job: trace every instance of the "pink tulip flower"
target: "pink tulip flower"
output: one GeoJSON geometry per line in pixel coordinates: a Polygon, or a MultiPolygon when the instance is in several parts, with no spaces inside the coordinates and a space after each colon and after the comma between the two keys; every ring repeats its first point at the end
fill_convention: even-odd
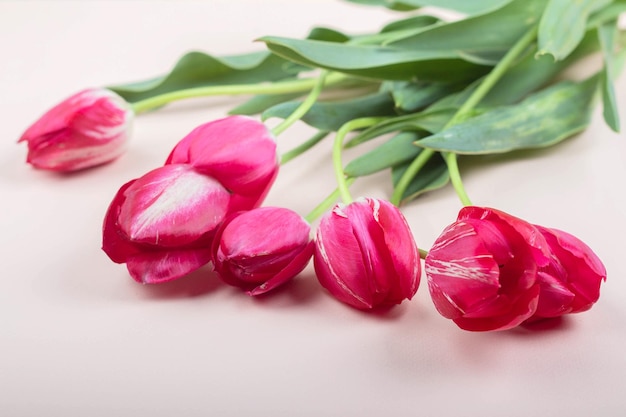
{"type": "Polygon", "coordinates": [[[411,299],[418,289],[420,278],[420,261],[418,249],[407,222],[399,209],[387,201],[370,198],[364,198],[347,205],[340,204],[321,219],[317,232],[314,265],[319,282],[337,299],[355,308],[366,310],[378,307],[386,307],[401,303],[404,299],[411,299]]]}
{"type": "Polygon", "coordinates": [[[227,215],[231,194],[215,179],[197,171],[189,165],[171,164],[156,169],[135,180],[130,181],[119,190],[108,209],[103,226],[103,249],[115,263],[126,263],[129,273],[136,281],[144,283],[161,283],[181,277],[211,261],[210,247],[215,230],[227,215]]]}
{"type": "Polygon", "coordinates": [[[199,172],[213,177],[232,193],[230,212],[250,209],[259,206],[267,194],[278,173],[279,161],[274,137],[263,123],[246,116],[231,116],[200,125],[179,142],[168,157],[166,164],[190,164],[199,172]]]}
{"type": "Polygon", "coordinates": [[[54,171],[75,171],[103,164],[112,161],[123,153],[129,135],[133,112],[125,100],[110,90],[104,89],[86,89],[66,99],[51,109],[25,131],[19,141],[28,143],[28,152],[27,161],[35,168],[54,171]]]}
{"type": "Polygon", "coordinates": [[[224,222],[218,231],[213,244],[213,260],[215,271],[227,283],[241,288],[247,291],[249,295],[261,295],[289,281],[306,267],[312,257],[314,244],[309,223],[298,214],[286,208],[270,207],[261,207],[232,216],[224,222]]]}
{"type": "Polygon", "coordinates": [[[540,269],[547,266],[550,260],[550,249],[546,240],[536,227],[518,218],[492,208],[466,207],[460,211],[456,222],[446,228],[436,240],[425,260],[425,270],[432,299],[438,311],[445,317],[451,319],[462,329],[475,331],[502,330],[517,326],[533,315],[537,309],[540,287],[537,277],[540,269]]]}
{"type": "Polygon", "coordinates": [[[576,313],[588,310],[599,299],[601,282],[606,280],[606,269],[595,253],[584,243],[577,238],[563,231],[536,226],[545,238],[551,251],[550,261],[548,265],[539,269],[538,280],[540,287],[539,299],[536,312],[528,321],[533,321],[537,319],[561,316],[565,314],[576,313]]]}

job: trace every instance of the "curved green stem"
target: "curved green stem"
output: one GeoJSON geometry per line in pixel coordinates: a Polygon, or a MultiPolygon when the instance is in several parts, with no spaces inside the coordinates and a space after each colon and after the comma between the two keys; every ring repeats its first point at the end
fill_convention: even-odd
{"type": "MultiPolygon", "coordinates": [[[[222,95],[272,94],[280,94],[310,91],[320,80],[316,77],[314,78],[306,78],[287,81],[274,82],[270,83],[266,82],[250,84],[218,85],[179,90],[166,93],[148,98],[131,104],[134,111],[137,114],[148,111],[152,109],[160,107],[172,102],[189,98],[222,95]]],[[[350,77],[343,74],[337,73],[331,73],[325,78],[325,86],[333,85],[345,80],[350,77]]]]}
{"type": "Polygon", "coordinates": [[[421,259],[425,259],[428,255],[428,251],[421,249],[417,249],[419,250],[419,254],[421,259]]]}
{"type": "Polygon", "coordinates": [[[394,191],[391,198],[391,203],[397,206],[400,206],[404,194],[413,179],[422,168],[434,154],[436,152],[431,149],[424,148],[419,154],[411,163],[394,188],[394,191]]]}
{"type": "MultiPolygon", "coordinates": [[[[310,223],[311,223],[324,213],[331,207],[335,204],[336,200],[340,197],[340,192],[338,187],[332,193],[317,206],[308,214],[305,216],[305,220],[310,223]]],[[[346,181],[347,186],[350,186],[356,179],[352,177],[348,177],[346,181]]]]}
{"type": "Polygon", "coordinates": [[[457,162],[457,154],[449,152],[451,153],[445,153],[444,158],[447,165],[450,177],[451,182],[459,198],[464,206],[471,206],[472,204],[469,198],[463,185],[460,173],[457,162]]]}
{"type": "MultiPolygon", "coordinates": [[[[514,62],[537,37],[538,25],[534,25],[526,34],[519,39],[516,43],[494,67],[485,77],[479,85],[446,124],[442,130],[444,130],[456,124],[464,118],[488,93],[501,78],[514,62]]],[[[403,175],[394,190],[395,201],[399,204],[410,183],[427,161],[435,152],[431,150],[426,156],[422,151],[418,157],[419,161],[415,160],[403,175]],[[424,162],[419,158],[425,158],[424,162]]],[[[456,191],[463,190],[459,196],[464,203],[470,202],[460,180],[460,175],[457,168],[456,178],[452,182],[456,191]],[[460,188],[455,187],[455,180],[458,186],[460,182],[460,188]]],[[[456,155],[453,160],[456,167],[456,155]]],[[[453,176],[451,172],[451,181],[453,176]]]]}
{"type": "Polygon", "coordinates": [[[272,133],[276,136],[280,135],[283,132],[306,114],[315,103],[321,92],[325,83],[328,72],[329,71],[323,70],[319,76],[316,83],[307,97],[293,112],[278,125],[272,129],[272,133]]]}
{"type": "Polygon", "coordinates": [[[345,172],[344,173],[341,157],[341,153],[343,146],[343,142],[345,137],[350,131],[370,126],[379,122],[386,118],[374,117],[368,117],[364,118],[354,119],[346,123],[338,130],[334,141],[332,158],[339,192],[339,194],[345,204],[350,204],[353,200],[348,188],[345,172]]]}

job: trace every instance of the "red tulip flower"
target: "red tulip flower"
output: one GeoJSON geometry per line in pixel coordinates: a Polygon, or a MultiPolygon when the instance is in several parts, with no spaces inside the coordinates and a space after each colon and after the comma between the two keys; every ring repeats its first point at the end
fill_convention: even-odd
{"type": "Polygon", "coordinates": [[[314,244],[309,223],[298,214],[289,209],[276,207],[261,207],[232,216],[223,223],[215,237],[213,248],[213,259],[215,271],[227,283],[241,288],[247,291],[249,295],[257,295],[265,293],[289,281],[306,267],[312,257],[314,244]]]}
{"type": "Polygon", "coordinates": [[[407,222],[398,208],[387,201],[369,198],[359,200],[347,205],[338,205],[321,220],[317,231],[316,248],[314,256],[314,266],[319,281],[335,298],[355,308],[364,310],[395,305],[406,299],[411,299],[416,292],[420,281],[420,261],[418,249],[407,222]]]}
{"type": "Polygon", "coordinates": [[[125,100],[110,90],[104,89],[86,89],[66,99],[52,108],[25,131],[19,141],[28,143],[28,155],[27,160],[34,168],[56,171],[74,171],[99,165],[112,161],[123,153],[129,135],[133,112],[125,100]]]}
{"type": "Polygon", "coordinates": [[[425,260],[425,269],[431,296],[436,308],[443,316],[451,319],[461,328],[475,331],[502,330],[514,327],[531,317],[537,309],[540,287],[537,277],[540,269],[549,265],[550,255],[548,243],[538,229],[529,223],[503,212],[494,209],[477,207],[465,207],[460,212],[456,222],[447,227],[434,243],[425,260]]]}
{"type": "Polygon", "coordinates": [[[181,277],[199,268],[210,261],[210,247],[215,230],[227,215],[231,194],[213,178],[198,172],[188,165],[172,165],[158,168],[137,179],[126,184],[118,191],[107,212],[103,228],[103,249],[114,262],[126,263],[129,273],[136,281],[144,283],[161,283],[181,277]]]}

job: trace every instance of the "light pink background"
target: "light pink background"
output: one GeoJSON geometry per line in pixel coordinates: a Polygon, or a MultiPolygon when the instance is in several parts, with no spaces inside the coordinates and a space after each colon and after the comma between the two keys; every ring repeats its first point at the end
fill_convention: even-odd
{"type": "MultiPolygon", "coordinates": [[[[401,14],[374,8],[360,7],[337,0],[91,1],[41,1],[0,1],[0,268],[0,416],[385,416],[619,416],[626,410],[626,269],[624,259],[626,228],[626,139],[605,127],[598,107],[589,130],[549,150],[461,161],[466,185],[474,203],[496,207],[537,223],[566,230],[585,240],[602,257],[610,274],[600,301],[590,312],[571,317],[550,329],[479,334],[465,332],[437,314],[429,298],[424,279],[416,297],[385,315],[367,315],[341,305],[320,289],[310,268],[291,285],[271,296],[255,300],[200,273],[168,285],[146,288],[130,280],[124,266],[112,264],[100,249],[100,225],[108,203],[120,185],[161,164],[174,143],[199,124],[221,116],[242,98],[224,97],[190,100],[138,118],[127,154],[111,165],[77,175],[61,176],[33,170],[25,164],[25,146],[15,144],[21,132],[48,107],[81,88],[144,79],[168,71],[178,57],[192,48],[225,55],[262,49],[251,40],[264,35],[303,36],[315,24],[359,32],[372,31],[401,14]]],[[[304,215],[334,188],[328,141],[306,156],[285,166],[266,204],[288,206],[304,215]]],[[[427,249],[461,206],[450,187],[403,207],[419,246],[427,249]]],[[[354,194],[389,198],[389,179],[386,173],[356,182],[354,194]]],[[[300,123],[279,137],[279,147],[286,151],[312,132],[300,123]]],[[[623,123],[626,127],[626,77],[616,83],[623,123]]],[[[579,77],[597,63],[591,60],[572,73],[579,77]]],[[[361,150],[344,155],[347,161],[361,150]]]]}

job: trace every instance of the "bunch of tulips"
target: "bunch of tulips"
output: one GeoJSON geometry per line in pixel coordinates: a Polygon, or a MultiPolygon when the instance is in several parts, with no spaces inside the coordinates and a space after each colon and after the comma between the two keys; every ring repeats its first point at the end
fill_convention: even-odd
{"type": "MultiPolygon", "coordinates": [[[[132,279],[145,284],[158,284],[182,278],[209,263],[225,283],[238,287],[253,297],[267,293],[296,277],[312,260],[318,281],[333,298],[362,311],[387,308],[412,298],[418,289],[422,270],[420,256],[424,257],[424,269],[430,294],[437,311],[463,329],[474,331],[503,330],[534,321],[587,310],[598,300],[601,282],[607,278],[601,261],[586,244],[566,232],[536,225],[493,208],[466,205],[436,240],[429,251],[419,251],[414,237],[399,207],[385,200],[373,198],[350,199],[344,175],[339,168],[339,194],[344,201],[305,217],[287,208],[263,206],[263,202],[278,174],[280,165],[275,135],[264,123],[248,116],[230,116],[198,126],[176,144],[162,166],[124,184],[115,195],[105,215],[103,227],[103,250],[115,263],[125,263],[132,279]],[[310,225],[322,213],[316,232],[310,225]]],[[[28,161],[36,168],[58,171],[79,170],[112,161],[123,152],[134,113],[126,101],[107,89],[89,89],[62,101],[27,129],[20,140],[28,143],[28,161]]]]}

